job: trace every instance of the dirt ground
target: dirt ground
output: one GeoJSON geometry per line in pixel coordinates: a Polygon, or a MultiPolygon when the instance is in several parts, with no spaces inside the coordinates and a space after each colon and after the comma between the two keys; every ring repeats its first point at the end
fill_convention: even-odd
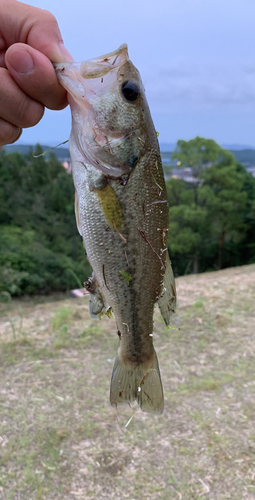
{"type": "Polygon", "coordinates": [[[135,405],[112,408],[109,404],[109,388],[112,369],[118,345],[114,318],[96,322],[90,319],[88,309],[88,298],[74,299],[58,296],[43,299],[19,300],[0,306],[0,498],[4,500],[71,500],[80,499],[179,500],[208,499],[255,500],[255,265],[177,279],[178,309],[172,323],[173,328],[167,331],[157,309],[155,313],[154,341],[159,360],[165,395],[165,410],[163,416],[152,416],[137,410],[135,405]]]}

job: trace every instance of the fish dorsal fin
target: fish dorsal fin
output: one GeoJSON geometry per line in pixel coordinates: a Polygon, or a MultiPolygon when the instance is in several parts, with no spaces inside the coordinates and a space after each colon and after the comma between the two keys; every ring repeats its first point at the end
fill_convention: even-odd
{"type": "Polygon", "coordinates": [[[170,259],[167,251],[166,262],[166,270],[163,282],[163,288],[161,296],[158,301],[159,308],[162,316],[166,324],[169,325],[171,316],[175,311],[176,307],[176,293],[175,280],[170,259]]]}
{"type": "Polygon", "coordinates": [[[79,207],[78,196],[76,190],[75,191],[75,212],[77,228],[80,235],[82,236],[80,224],[79,211],[79,207]]]}

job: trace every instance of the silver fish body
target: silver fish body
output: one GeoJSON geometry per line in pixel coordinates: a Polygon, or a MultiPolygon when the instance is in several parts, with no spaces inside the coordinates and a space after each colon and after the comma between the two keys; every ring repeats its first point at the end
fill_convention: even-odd
{"type": "Polygon", "coordinates": [[[118,50],[87,62],[59,64],[55,65],[60,82],[68,91],[72,114],[72,130],[69,143],[76,196],[76,216],[78,229],[83,238],[88,258],[93,270],[93,277],[85,284],[90,293],[90,310],[92,317],[97,318],[104,312],[114,311],[120,343],[113,371],[111,383],[110,400],[113,405],[136,400],[144,411],[162,413],[164,405],[163,392],[157,358],[153,345],[153,306],[157,303],[167,325],[175,308],[176,293],[173,275],[167,249],[168,211],[167,196],[157,137],[150,114],[139,73],[128,58],[127,48],[124,44],[118,50]]]}

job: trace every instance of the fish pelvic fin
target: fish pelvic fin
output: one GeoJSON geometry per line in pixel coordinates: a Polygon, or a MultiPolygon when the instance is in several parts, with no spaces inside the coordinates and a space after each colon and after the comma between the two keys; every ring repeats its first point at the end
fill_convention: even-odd
{"type": "Polygon", "coordinates": [[[111,308],[106,302],[99,288],[95,278],[94,273],[93,273],[91,279],[90,277],[84,284],[85,289],[89,292],[89,309],[90,315],[92,319],[97,320],[101,319],[104,314],[111,318],[111,308]]]}
{"type": "Polygon", "coordinates": [[[104,314],[107,314],[110,308],[109,307],[105,302],[102,297],[101,295],[101,297],[98,295],[94,295],[90,293],[89,296],[89,310],[91,318],[95,320],[100,320],[104,314]]]}
{"type": "Polygon", "coordinates": [[[170,325],[170,319],[172,315],[176,309],[176,293],[175,280],[170,259],[167,251],[166,260],[166,269],[163,282],[163,290],[161,295],[158,301],[158,305],[162,316],[164,320],[166,325],[170,325]]]}
{"type": "Polygon", "coordinates": [[[138,404],[143,411],[156,414],[162,414],[164,409],[164,401],[163,390],[157,356],[154,349],[152,361],[148,367],[148,363],[138,365],[130,364],[126,364],[122,361],[120,347],[116,358],[111,379],[110,396],[110,404],[117,406],[118,404],[127,403],[137,400],[138,404]]]}

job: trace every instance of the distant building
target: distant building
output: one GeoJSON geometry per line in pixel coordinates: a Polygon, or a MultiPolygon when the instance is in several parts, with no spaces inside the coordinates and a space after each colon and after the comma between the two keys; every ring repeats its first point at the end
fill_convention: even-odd
{"type": "Polygon", "coordinates": [[[254,178],[255,176],[255,166],[250,166],[246,168],[249,173],[251,173],[254,178]]]}
{"type": "Polygon", "coordinates": [[[66,169],[67,173],[69,173],[70,175],[71,171],[71,163],[70,159],[65,159],[65,160],[61,162],[62,166],[66,169]]]}

